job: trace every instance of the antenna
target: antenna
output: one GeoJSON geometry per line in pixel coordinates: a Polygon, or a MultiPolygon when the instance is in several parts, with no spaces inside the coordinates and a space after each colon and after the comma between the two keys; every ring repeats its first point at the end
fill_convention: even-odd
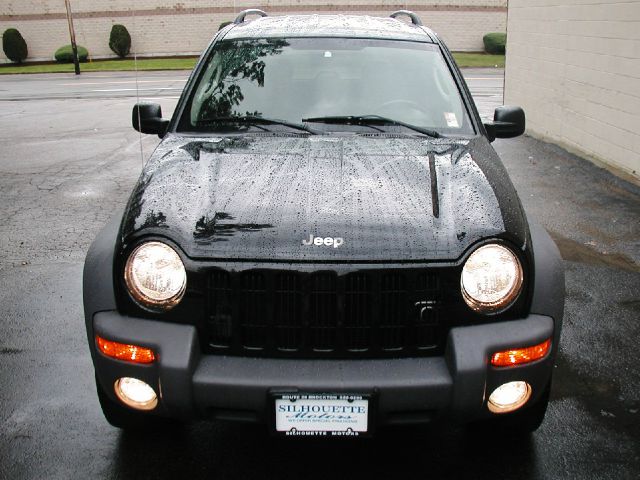
{"type": "MultiPolygon", "coordinates": [[[[136,42],[133,42],[134,69],[135,75],[136,97],[136,104],[140,104],[139,91],[138,74],[137,55],[137,51],[136,42]]],[[[138,130],[139,140],[139,147],[141,162],[141,169],[145,168],[144,167],[144,156],[142,140],[142,132],[138,130]]],[[[137,31],[136,17],[135,8],[135,3],[132,9],[133,26],[133,30],[135,34],[134,38],[138,38],[137,31]]],[[[141,119],[140,110],[138,107],[137,111],[138,121],[138,125],[141,125],[141,119]]]]}

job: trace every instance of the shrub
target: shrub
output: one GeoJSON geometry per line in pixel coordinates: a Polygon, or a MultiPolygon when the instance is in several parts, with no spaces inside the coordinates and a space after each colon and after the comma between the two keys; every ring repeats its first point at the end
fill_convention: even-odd
{"type": "Polygon", "coordinates": [[[129,54],[131,46],[131,38],[129,33],[125,26],[118,24],[114,24],[112,27],[109,40],[109,45],[110,49],[120,57],[123,58],[129,54]]]}
{"type": "Polygon", "coordinates": [[[225,21],[220,24],[219,29],[220,30],[234,22],[229,21],[225,21]]]}
{"type": "Polygon", "coordinates": [[[495,32],[484,35],[483,40],[484,45],[486,53],[493,54],[505,54],[506,38],[506,33],[495,32]]]}
{"type": "MultiPolygon", "coordinates": [[[[70,45],[66,45],[61,47],[55,52],[54,56],[56,61],[60,63],[72,63],[74,62],[72,46],[70,45]]],[[[78,58],[80,62],[87,62],[88,53],[87,49],[83,46],[77,45],[77,50],[78,58]]]]}
{"type": "Polygon", "coordinates": [[[9,28],[4,32],[2,40],[3,50],[6,56],[13,62],[20,63],[26,59],[28,55],[28,50],[26,42],[17,29],[9,28]]]}

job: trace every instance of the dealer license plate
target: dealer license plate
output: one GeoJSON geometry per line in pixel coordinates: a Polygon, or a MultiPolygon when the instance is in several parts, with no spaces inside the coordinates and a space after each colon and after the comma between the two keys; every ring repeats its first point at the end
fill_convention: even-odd
{"type": "Polygon", "coordinates": [[[369,400],[367,396],[361,395],[335,394],[297,394],[280,394],[275,397],[275,428],[278,433],[287,435],[312,436],[355,436],[367,434],[369,426],[369,400]]]}

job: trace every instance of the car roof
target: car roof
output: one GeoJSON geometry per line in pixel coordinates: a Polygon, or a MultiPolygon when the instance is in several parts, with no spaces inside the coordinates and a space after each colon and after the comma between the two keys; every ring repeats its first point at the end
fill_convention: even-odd
{"type": "Polygon", "coordinates": [[[435,43],[435,34],[428,28],[407,23],[403,21],[388,17],[378,17],[358,15],[313,15],[265,16],[235,25],[225,34],[224,39],[291,37],[344,37],[418,41],[430,43],[435,43]]]}

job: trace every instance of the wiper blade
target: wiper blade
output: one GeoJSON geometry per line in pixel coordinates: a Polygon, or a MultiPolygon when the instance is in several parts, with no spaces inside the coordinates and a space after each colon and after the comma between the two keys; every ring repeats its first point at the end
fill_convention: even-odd
{"type": "Polygon", "coordinates": [[[421,127],[378,115],[371,114],[369,115],[339,116],[312,117],[302,119],[303,122],[314,123],[328,123],[354,125],[370,126],[371,124],[392,125],[401,126],[428,136],[435,138],[441,137],[440,133],[434,130],[421,127]]]}
{"type": "MultiPolygon", "coordinates": [[[[363,126],[368,127],[381,132],[385,131],[370,124],[375,122],[364,121],[368,120],[369,114],[366,119],[362,116],[331,116],[315,117],[303,118],[302,121],[306,123],[316,123],[337,124],[341,124],[363,126]]],[[[378,120],[374,123],[380,123],[378,120]]]]}
{"type": "Polygon", "coordinates": [[[244,115],[242,116],[227,116],[211,118],[197,122],[198,126],[220,123],[229,123],[258,124],[268,124],[281,125],[296,129],[305,131],[315,135],[319,133],[319,132],[305,125],[278,119],[271,118],[253,115],[244,115]]]}

